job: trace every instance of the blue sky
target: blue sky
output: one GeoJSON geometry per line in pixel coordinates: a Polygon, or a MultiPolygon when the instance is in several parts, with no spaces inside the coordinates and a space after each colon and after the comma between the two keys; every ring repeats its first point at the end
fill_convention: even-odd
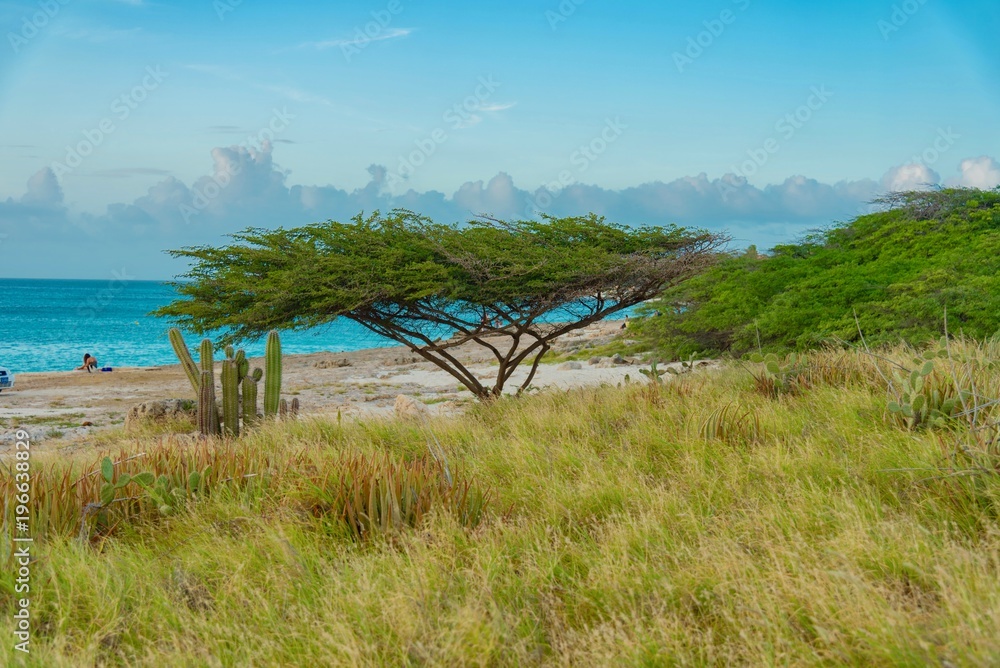
{"type": "Polygon", "coordinates": [[[140,278],[166,278],[183,270],[162,250],[208,242],[249,225],[288,226],[403,205],[447,221],[484,213],[509,216],[598,212],[625,223],[677,223],[728,230],[740,242],[770,246],[811,228],[852,217],[880,192],[934,183],[991,187],[1000,182],[1000,51],[994,47],[1000,15],[997,3],[949,1],[802,3],[750,0],[685,3],[614,3],[598,0],[480,2],[457,10],[453,3],[399,0],[330,4],[225,0],[169,3],[146,0],[21,0],[0,5],[0,245],[4,276],[103,278],[116,271],[140,278]]]}

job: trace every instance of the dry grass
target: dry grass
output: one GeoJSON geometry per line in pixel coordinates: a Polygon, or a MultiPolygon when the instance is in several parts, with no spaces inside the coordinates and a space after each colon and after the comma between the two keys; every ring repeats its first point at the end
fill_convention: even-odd
{"type": "MultiPolygon", "coordinates": [[[[50,538],[37,544],[32,574],[33,645],[30,666],[113,665],[732,665],[983,666],[1000,664],[1000,477],[989,454],[996,445],[964,422],[911,432],[894,423],[886,410],[887,390],[871,357],[831,351],[811,356],[809,386],[796,393],[762,396],[745,370],[735,367],[683,376],[660,386],[641,384],[542,394],[473,408],[464,418],[431,422],[428,428],[390,421],[343,425],[311,420],[267,426],[237,444],[186,445],[150,436],[130,440],[115,457],[146,450],[134,470],[197,470],[209,461],[234,462],[216,478],[267,473],[268,484],[221,485],[177,515],[129,515],[98,543],[79,543],[71,520],[50,523],[50,538]],[[441,442],[450,466],[494,495],[483,522],[470,530],[454,512],[427,512],[417,529],[400,529],[391,540],[356,541],[343,530],[331,530],[300,503],[303,479],[348,461],[426,462],[430,428],[441,442]],[[941,475],[959,464],[959,443],[982,458],[976,475],[941,475]]],[[[12,579],[0,575],[0,635],[11,639],[12,579]]],[[[80,465],[68,477],[56,466],[43,475],[57,487],[87,471],[80,465]]],[[[0,648],[0,665],[18,665],[10,640],[0,648]]],[[[94,500],[87,490],[57,497],[72,505],[94,500]]],[[[997,371],[985,369],[978,381],[983,388],[998,388],[997,371]]],[[[887,353],[906,361],[910,350],[887,353]]]]}

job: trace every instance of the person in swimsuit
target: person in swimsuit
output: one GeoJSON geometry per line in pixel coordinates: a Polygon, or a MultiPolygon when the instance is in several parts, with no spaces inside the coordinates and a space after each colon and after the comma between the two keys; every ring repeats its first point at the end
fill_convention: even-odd
{"type": "Polygon", "coordinates": [[[99,366],[96,358],[92,356],[88,353],[85,353],[83,360],[83,365],[77,368],[76,370],[86,370],[90,373],[99,366]]]}

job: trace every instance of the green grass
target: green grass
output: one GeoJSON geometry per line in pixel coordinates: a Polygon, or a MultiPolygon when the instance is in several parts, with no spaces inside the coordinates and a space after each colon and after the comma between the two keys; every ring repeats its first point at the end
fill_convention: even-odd
{"type": "MultiPolygon", "coordinates": [[[[852,353],[814,355],[816,374],[793,393],[768,399],[738,367],[686,375],[659,387],[643,384],[541,394],[472,408],[461,418],[427,423],[304,421],[266,426],[237,444],[197,448],[146,434],[106,442],[113,457],[146,451],[133,470],[183,459],[187,448],[261,477],[214,485],[211,495],[166,518],[141,509],[87,545],[74,540],[75,531],[53,531],[36,545],[32,576],[33,647],[27,662],[12,651],[12,570],[0,577],[0,665],[67,666],[90,665],[202,666],[289,665],[731,665],[980,666],[1000,664],[1000,475],[932,478],[964,431],[955,425],[931,431],[906,432],[886,411],[887,397],[871,362],[852,353]],[[485,523],[469,532],[449,513],[433,514],[416,528],[359,544],[333,521],[303,511],[299,478],[348,456],[385,454],[410,461],[426,455],[431,430],[443,447],[452,470],[492,491],[485,523]],[[754,433],[737,420],[752,414],[754,433]]],[[[70,483],[98,460],[92,455],[75,462],[37,463],[58,471],[73,467],[70,483]]]]}

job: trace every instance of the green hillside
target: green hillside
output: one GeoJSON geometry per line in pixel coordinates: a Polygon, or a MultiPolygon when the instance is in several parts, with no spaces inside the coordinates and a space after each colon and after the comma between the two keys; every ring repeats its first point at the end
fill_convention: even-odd
{"type": "Polygon", "coordinates": [[[778,246],[767,256],[751,251],[724,259],[715,269],[666,293],[657,308],[661,316],[649,318],[638,329],[647,342],[671,356],[727,352],[740,354],[758,347],[774,350],[809,348],[830,340],[858,341],[858,321],[869,343],[916,342],[941,335],[946,310],[950,330],[981,339],[1000,331],[1000,190],[947,189],[938,191],[902,193],[883,200],[885,210],[813,235],[796,244],[778,246]]]}

